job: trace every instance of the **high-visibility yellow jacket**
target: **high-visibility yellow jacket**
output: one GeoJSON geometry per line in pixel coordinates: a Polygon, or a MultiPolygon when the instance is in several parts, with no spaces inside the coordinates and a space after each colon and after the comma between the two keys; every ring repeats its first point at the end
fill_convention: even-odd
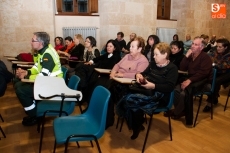
{"type": "Polygon", "coordinates": [[[60,61],[59,56],[55,50],[52,45],[49,45],[49,46],[42,48],[44,49],[39,50],[37,55],[33,55],[36,56],[33,58],[37,60],[33,61],[35,62],[34,66],[30,69],[28,69],[28,73],[27,78],[32,79],[30,80],[35,80],[36,76],[38,75],[45,76],[62,77],[63,77],[63,73],[61,69],[61,65],[60,61]]]}

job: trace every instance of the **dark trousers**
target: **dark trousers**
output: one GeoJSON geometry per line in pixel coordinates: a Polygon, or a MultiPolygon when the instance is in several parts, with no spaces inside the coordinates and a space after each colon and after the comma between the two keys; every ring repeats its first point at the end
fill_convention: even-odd
{"type": "Polygon", "coordinates": [[[216,99],[217,102],[217,100],[219,95],[219,91],[221,87],[221,85],[222,85],[226,84],[230,82],[230,73],[225,73],[223,74],[217,74],[215,85],[213,96],[214,98],[214,104],[216,99]]]}
{"type": "Polygon", "coordinates": [[[143,111],[139,109],[140,110],[134,111],[136,112],[132,111],[131,112],[132,116],[131,117],[132,122],[131,120],[132,131],[133,129],[134,131],[137,130],[139,130],[141,126],[144,122],[144,112],[143,111]]]}
{"type": "Polygon", "coordinates": [[[185,117],[187,126],[188,125],[192,125],[193,123],[193,98],[194,94],[198,93],[198,92],[202,91],[202,90],[204,86],[207,82],[207,79],[204,80],[192,83],[187,87],[186,86],[185,90],[182,90],[180,84],[177,85],[175,89],[174,104],[175,109],[174,112],[175,115],[179,115],[183,111],[185,111],[185,117]]]}
{"type": "Polygon", "coordinates": [[[33,84],[22,82],[17,80],[15,83],[14,87],[15,89],[16,94],[20,102],[24,108],[28,108],[29,109],[25,110],[28,115],[29,116],[34,117],[32,116],[36,116],[36,104],[34,99],[33,90],[33,84]],[[35,104],[35,108],[34,106],[35,104]]]}

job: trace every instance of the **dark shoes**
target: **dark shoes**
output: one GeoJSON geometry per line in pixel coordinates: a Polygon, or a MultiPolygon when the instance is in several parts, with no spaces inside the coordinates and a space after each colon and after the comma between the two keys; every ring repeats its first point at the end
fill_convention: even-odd
{"type": "Polygon", "coordinates": [[[203,110],[203,112],[210,112],[211,111],[211,107],[207,105],[206,105],[203,110]]]}
{"type": "Polygon", "coordinates": [[[172,119],[177,120],[184,116],[185,116],[185,112],[180,113],[179,115],[175,115],[174,112],[171,116],[172,119]]]}
{"type": "Polygon", "coordinates": [[[141,131],[145,130],[145,128],[142,124],[140,127],[141,128],[135,129],[133,129],[133,134],[130,138],[133,140],[137,138],[140,132],[141,131]]]}
{"type": "Polygon", "coordinates": [[[174,112],[173,108],[172,110],[167,111],[169,112],[164,112],[164,117],[171,117],[173,114],[173,110],[174,112]]]}
{"type": "Polygon", "coordinates": [[[32,117],[28,116],[29,117],[24,117],[22,123],[24,126],[31,126],[37,124],[37,120],[38,121],[36,116],[32,117]]]}

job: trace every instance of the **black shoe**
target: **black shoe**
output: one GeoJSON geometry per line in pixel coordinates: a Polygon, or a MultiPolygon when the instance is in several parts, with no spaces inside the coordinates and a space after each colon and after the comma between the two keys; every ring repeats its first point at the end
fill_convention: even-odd
{"type": "Polygon", "coordinates": [[[193,121],[188,121],[190,120],[186,121],[186,125],[188,126],[192,126],[193,125],[193,121]]]}
{"type": "Polygon", "coordinates": [[[30,119],[32,117],[28,116],[25,116],[27,117],[23,117],[23,121],[26,121],[30,119]]]}
{"type": "MultiPolygon", "coordinates": [[[[37,124],[37,120],[38,122],[36,115],[35,117],[31,117],[25,118],[26,119],[22,121],[22,124],[25,126],[31,126],[37,124]]],[[[24,118],[23,117],[23,119],[24,119],[24,118]]]]}
{"type": "Polygon", "coordinates": [[[138,129],[133,129],[133,134],[130,138],[133,140],[137,138],[140,132],[141,131],[145,130],[145,128],[142,124],[138,129]]]}
{"type": "Polygon", "coordinates": [[[211,111],[211,107],[207,105],[206,105],[203,110],[203,112],[210,112],[211,111]]]}

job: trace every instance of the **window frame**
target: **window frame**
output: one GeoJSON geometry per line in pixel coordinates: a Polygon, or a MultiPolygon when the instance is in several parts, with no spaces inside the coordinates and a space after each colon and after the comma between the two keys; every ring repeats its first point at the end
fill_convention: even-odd
{"type": "Polygon", "coordinates": [[[157,19],[159,19],[170,20],[171,6],[171,0],[158,0],[157,7],[157,19]],[[162,13],[164,13],[164,16],[162,16],[162,13]],[[163,3],[165,4],[162,4],[163,3]]]}
{"type": "Polygon", "coordinates": [[[56,15],[68,15],[83,16],[91,16],[93,12],[94,13],[98,13],[98,0],[88,0],[87,12],[78,12],[78,2],[77,4],[76,0],[73,0],[73,12],[63,12],[62,8],[63,2],[63,0],[56,0],[56,9],[58,14],[56,15]]]}

